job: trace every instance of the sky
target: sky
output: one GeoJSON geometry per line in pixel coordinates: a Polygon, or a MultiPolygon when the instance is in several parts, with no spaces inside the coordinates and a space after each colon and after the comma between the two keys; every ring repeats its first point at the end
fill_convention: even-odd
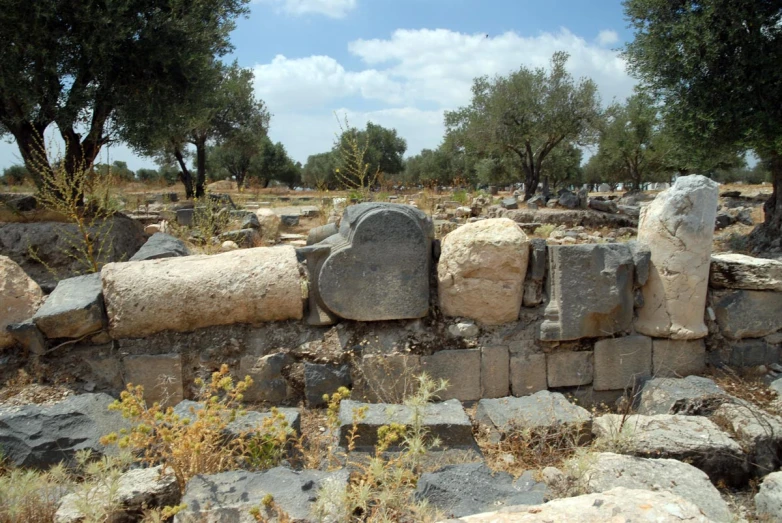
{"type": "MultiPolygon", "coordinates": [[[[437,148],[444,135],[443,113],[470,103],[473,78],[484,75],[505,75],[521,67],[546,67],[555,51],[569,52],[568,70],[577,78],[587,76],[597,83],[604,106],[632,95],[633,82],[618,51],[632,36],[618,0],[252,0],[249,17],[239,20],[231,38],[236,49],[227,59],[254,71],[256,96],[264,101],[272,115],[269,133],[272,140],[282,142],[293,159],[305,163],[308,156],[329,150],[339,129],[337,118],[347,118],[351,126],[363,127],[367,121],[396,129],[408,144],[406,156],[415,155],[425,148],[437,148]]],[[[103,152],[99,161],[126,161],[131,169],[155,166],[151,159],[138,156],[126,146],[118,144],[103,152]]],[[[15,143],[1,142],[0,147],[0,169],[21,161],[15,143]]]]}

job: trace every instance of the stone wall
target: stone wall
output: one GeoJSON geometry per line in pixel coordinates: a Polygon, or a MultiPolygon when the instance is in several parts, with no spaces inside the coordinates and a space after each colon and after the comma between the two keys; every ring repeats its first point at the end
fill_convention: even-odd
{"type": "MultiPolygon", "coordinates": [[[[484,219],[461,227],[437,243],[431,219],[410,205],[362,204],[348,207],[340,224],[310,235],[310,245],[296,250],[290,247],[244,249],[213,256],[187,256],[187,250],[173,245],[170,253],[156,252],[154,259],[108,264],[99,275],[61,281],[37,313],[19,306],[0,311],[0,323],[9,325],[5,344],[15,343],[45,364],[58,366],[89,387],[116,393],[128,383],[143,384],[151,399],[172,403],[193,395],[192,382],[227,363],[241,376],[250,375],[256,381],[246,398],[262,403],[320,405],[323,395],[343,385],[353,388],[356,399],[395,402],[415,387],[414,377],[423,371],[450,382],[442,397],[467,401],[511,395],[524,396],[546,389],[571,392],[584,402],[611,401],[651,376],[684,376],[703,372],[708,362],[748,366],[777,363],[782,345],[782,262],[732,255],[711,255],[717,186],[704,177],[682,177],[641,212],[638,242],[548,246],[540,240],[530,241],[517,222],[507,218],[484,219]]],[[[41,297],[34,292],[24,306],[36,308],[41,297]]],[[[0,271],[19,272],[7,262],[0,271]]]]}

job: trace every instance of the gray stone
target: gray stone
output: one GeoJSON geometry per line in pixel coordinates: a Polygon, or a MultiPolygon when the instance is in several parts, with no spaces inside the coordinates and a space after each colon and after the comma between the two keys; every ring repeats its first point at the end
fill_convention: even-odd
{"type": "Polygon", "coordinates": [[[579,198],[576,194],[569,191],[566,191],[559,196],[558,200],[558,204],[563,207],[570,209],[575,209],[579,207],[579,198]]]}
{"type": "Polygon", "coordinates": [[[782,521],[782,472],[774,472],[764,478],[756,495],[754,500],[757,515],[761,518],[767,518],[767,521],[778,523],[777,522],[782,521]]]}
{"type": "Polygon", "coordinates": [[[48,339],[62,338],[79,338],[88,334],[97,333],[105,327],[106,323],[100,275],[96,273],[62,280],[33,317],[33,322],[48,339]]]}
{"type": "Polygon", "coordinates": [[[630,249],[632,254],[635,269],[634,276],[634,287],[642,287],[647,282],[649,275],[651,260],[651,251],[647,245],[640,244],[636,241],[631,241],[626,244],[630,249]]]}
{"type": "Polygon", "coordinates": [[[443,399],[457,399],[461,401],[470,401],[479,399],[481,395],[481,349],[461,349],[440,351],[428,356],[421,357],[422,370],[435,380],[444,379],[448,381],[448,388],[438,395],[443,399]]]}
{"type": "Polygon", "coordinates": [[[770,414],[743,400],[734,399],[723,403],[713,412],[710,418],[723,427],[727,427],[733,437],[738,441],[749,456],[748,460],[752,468],[753,475],[761,477],[778,469],[780,464],[780,456],[782,449],[782,418],[770,414]]]}
{"type": "MultiPolygon", "coordinates": [[[[178,513],[174,519],[174,523],[192,523],[204,521],[232,523],[242,523],[255,521],[249,511],[254,507],[260,507],[262,517],[271,518],[271,514],[265,513],[266,509],[261,502],[266,496],[271,496],[277,506],[290,517],[293,522],[313,522],[322,520],[314,513],[314,504],[322,490],[326,488],[336,495],[347,488],[348,480],[348,473],[345,469],[332,472],[313,470],[294,471],[283,467],[279,467],[261,472],[233,471],[216,474],[196,476],[188,482],[182,501],[186,508],[178,513]]],[[[326,520],[338,520],[335,516],[326,520]]]]}
{"type": "Polygon", "coordinates": [[[530,242],[530,253],[527,274],[524,283],[523,305],[526,307],[533,307],[543,303],[543,287],[547,266],[547,247],[546,240],[542,239],[532,239],[530,242]]]}
{"type": "Polygon", "coordinates": [[[178,225],[183,226],[189,227],[193,226],[195,209],[193,208],[185,208],[176,210],[176,220],[178,225]]]}
{"type": "Polygon", "coordinates": [[[542,206],[546,206],[546,199],[543,195],[535,195],[526,201],[526,205],[528,208],[535,209],[542,206]]]}
{"type": "Polygon", "coordinates": [[[240,361],[239,373],[241,377],[249,375],[254,382],[244,393],[245,401],[253,402],[264,401],[275,404],[285,401],[288,395],[288,385],[282,373],[284,369],[295,362],[287,353],[277,353],[258,358],[254,356],[244,356],[240,361]]]}
{"type": "Polygon", "coordinates": [[[477,337],[480,332],[480,328],[471,321],[465,322],[459,322],[448,327],[448,331],[452,336],[462,338],[473,338],[477,337]]]}
{"type": "Polygon", "coordinates": [[[500,204],[503,209],[513,210],[518,209],[518,202],[516,198],[510,197],[512,198],[503,198],[500,204]]]}
{"type": "MultiPolygon", "coordinates": [[[[118,505],[118,510],[112,513],[109,521],[114,522],[140,520],[143,516],[144,511],[158,507],[173,506],[179,503],[181,493],[175,476],[170,473],[164,473],[162,466],[130,470],[124,473],[118,478],[115,490],[111,493],[112,501],[118,505]]],[[[109,493],[106,485],[101,485],[93,488],[83,494],[73,493],[67,495],[61,500],[54,519],[54,523],[80,523],[86,520],[86,516],[80,509],[80,504],[88,500],[89,504],[107,504],[109,493]]]]}
{"type": "Polygon", "coordinates": [[[575,464],[580,469],[582,486],[587,493],[604,492],[618,487],[656,491],[663,490],[680,496],[698,506],[711,521],[727,523],[732,522],[733,518],[727,504],[704,472],[690,465],[671,459],[650,459],[628,456],[606,452],[588,456],[586,468],[575,464]]]}
{"type": "MultiPolygon", "coordinates": [[[[263,427],[264,421],[273,416],[272,411],[261,412],[253,410],[248,410],[241,414],[237,415],[235,420],[227,424],[226,433],[232,437],[238,437],[244,434],[250,434],[260,431],[263,427]]],[[[173,412],[181,419],[187,418],[193,420],[198,416],[198,412],[203,410],[203,404],[192,400],[184,400],[173,407],[173,412]]],[[[301,431],[301,415],[299,410],[295,408],[287,408],[281,407],[276,409],[278,413],[282,415],[286,427],[290,427],[294,433],[298,435],[301,431]]]]}
{"type": "Polygon", "coordinates": [[[622,244],[584,244],[586,245],[548,246],[549,273],[547,287],[549,299],[544,315],[545,319],[540,328],[540,340],[573,340],[588,337],[605,337],[628,329],[633,319],[633,302],[634,263],[631,248],[622,244]]]}
{"type": "Polygon", "coordinates": [[[232,241],[241,247],[247,248],[258,247],[261,243],[261,236],[257,229],[248,228],[232,231],[227,231],[220,234],[218,239],[222,242],[227,241],[232,241]]]}
{"type": "Polygon", "coordinates": [[[48,348],[48,343],[43,335],[33,322],[31,318],[23,322],[10,324],[6,328],[7,332],[13,337],[16,342],[33,354],[44,355],[48,348]]]}
{"type": "Polygon", "coordinates": [[[282,225],[287,226],[295,226],[299,225],[300,219],[300,215],[296,214],[296,215],[280,215],[282,225]]]}
{"type": "Polygon", "coordinates": [[[594,374],[593,351],[562,351],[546,355],[548,387],[569,387],[585,385],[592,383],[594,374]]]}
{"type": "Polygon", "coordinates": [[[144,354],[127,356],[122,359],[123,374],[126,384],[139,385],[143,387],[145,400],[149,406],[156,402],[165,407],[175,405],[184,399],[184,390],[181,354],[175,353],[168,354],[152,355],[144,354]]]}
{"type": "Polygon", "coordinates": [[[481,398],[496,398],[508,396],[510,392],[510,363],[508,346],[497,346],[495,347],[485,347],[481,348],[481,371],[480,369],[481,398]]]}
{"type": "MultiPolygon", "coordinates": [[[[358,438],[356,442],[357,448],[370,448],[376,446],[378,439],[377,431],[382,426],[394,423],[411,426],[415,412],[413,407],[381,403],[369,404],[344,399],[340,404],[339,417],[339,441],[341,446],[347,446],[349,434],[356,422],[358,438]],[[361,408],[366,408],[363,418],[358,420],[356,414],[361,408]]],[[[472,447],[474,443],[472,432],[472,425],[459,400],[449,400],[441,403],[433,403],[420,407],[421,422],[430,437],[438,438],[444,447],[472,447]]]]}
{"type": "Polygon", "coordinates": [[[641,393],[638,413],[647,415],[664,414],[682,414],[697,415],[711,412],[729,397],[712,379],[696,376],[689,376],[685,378],[655,378],[645,383],[641,393]]]}
{"type": "Polygon", "coordinates": [[[325,225],[313,228],[308,232],[307,241],[307,245],[312,245],[320,242],[331,236],[338,234],[339,228],[336,223],[330,223],[325,225]]]}
{"type": "Polygon", "coordinates": [[[131,257],[129,261],[138,261],[173,257],[184,256],[188,256],[190,252],[186,245],[181,240],[166,233],[159,232],[152,235],[136,254],[131,257]]]}
{"type": "Polygon", "coordinates": [[[381,355],[369,354],[362,357],[360,364],[354,367],[355,374],[352,397],[358,400],[385,403],[402,403],[404,399],[414,392],[416,382],[415,377],[421,374],[421,357],[417,355],[394,353],[395,354],[381,355]]]}
{"type": "Polygon", "coordinates": [[[716,254],[711,256],[710,286],[717,288],[728,288],[737,289],[782,291],[782,261],[752,257],[740,254],[716,254]]]}
{"type": "Polygon", "coordinates": [[[429,308],[429,283],[433,232],[431,220],[422,211],[406,205],[386,203],[365,203],[348,207],[342,219],[339,233],[308,249],[325,248],[329,253],[318,267],[307,267],[311,274],[318,272],[317,291],[324,306],[334,314],[342,318],[360,321],[372,321],[419,318],[427,315],[429,308]]]}
{"type": "Polygon", "coordinates": [[[716,214],[715,225],[715,230],[720,230],[728,227],[732,225],[737,221],[736,217],[732,216],[726,212],[720,212],[716,214]]]}
{"type": "Polygon", "coordinates": [[[728,293],[713,306],[720,329],[723,335],[731,339],[758,338],[774,333],[782,328],[782,292],[741,290],[728,293]]]}
{"type": "Polygon", "coordinates": [[[593,432],[595,436],[602,439],[609,448],[621,448],[622,453],[644,457],[670,458],[689,463],[705,472],[714,483],[721,480],[732,486],[743,485],[747,479],[749,470],[744,453],[739,445],[709,419],[699,416],[669,415],[657,415],[653,416],[609,414],[593,419],[593,432]]]}
{"type": "Polygon", "coordinates": [[[593,386],[595,390],[633,389],[642,380],[651,376],[652,366],[652,339],[645,336],[636,335],[619,338],[599,340],[594,347],[594,379],[593,386]]]}
{"type": "Polygon", "coordinates": [[[622,205],[617,205],[617,210],[621,213],[636,218],[640,217],[640,206],[622,205]]]}
{"type": "Polygon", "coordinates": [[[107,410],[109,405],[115,400],[106,394],[99,393],[71,396],[54,405],[39,405],[31,404],[20,407],[0,407],[0,446],[6,459],[16,466],[29,468],[46,469],[62,461],[70,464],[76,452],[80,450],[90,450],[100,455],[109,450],[99,443],[100,438],[110,433],[129,426],[120,413],[107,410]]]}
{"type": "Polygon", "coordinates": [[[323,364],[316,364],[305,362],[304,367],[305,396],[307,403],[310,407],[317,407],[325,405],[324,395],[331,395],[337,391],[340,387],[350,387],[351,382],[350,368],[348,364],[339,366],[323,364]]]}
{"type": "Polygon", "coordinates": [[[764,339],[751,339],[731,343],[730,365],[737,367],[756,367],[762,365],[767,365],[775,363],[779,363],[779,348],[769,344],[764,339]]]}
{"type": "Polygon", "coordinates": [[[518,397],[533,394],[547,389],[547,367],[545,354],[523,354],[513,353],[510,358],[510,370],[511,390],[513,395],[518,397]]]}
{"type": "Polygon", "coordinates": [[[690,375],[702,373],[706,365],[706,348],[703,340],[680,340],[654,339],[652,343],[653,375],[657,377],[685,377],[690,375]]]}
{"type": "Polygon", "coordinates": [[[612,214],[616,214],[618,211],[618,207],[616,203],[612,201],[608,200],[599,200],[594,198],[590,198],[588,202],[588,206],[592,209],[598,211],[612,214]]]}
{"type": "Polygon", "coordinates": [[[532,472],[527,472],[517,480],[505,472],[494,472],[482,463],[463,464],[446,466],[434,472],[422,474],[416,486],[415,498],[420,501],[427,500],[430,505],[443,512],[445,517],[460,517],[494,509],[504,506],[535,505],[544,503],[547,490],[545,484],[534,481],[532,472]]]}
{"type": "Polygon", "coordinates": [[[590,434],[592,418],[588,411],[569,402],[562,394],[545,391],[540,391],[529,396],[521,397],[510,397],[495,399],[480,399],[475,416],[476,421],[489,429],[500,433],[507,434],[517,430],[529,430],[542,433],[566,428],[584,434],[590,434]]]}
{"type": "Polygon", "coordinates": [[[253,212],[248,212],[242,219],[240,225],[241,229],[260,229],[261,225],[257,215],[253,212]]]}

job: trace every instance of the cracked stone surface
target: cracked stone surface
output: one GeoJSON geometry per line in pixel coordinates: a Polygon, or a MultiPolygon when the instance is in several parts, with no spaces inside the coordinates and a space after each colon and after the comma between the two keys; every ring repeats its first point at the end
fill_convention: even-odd
{"type": "Polygon", "coordinates": [[[644,306],[639,310],[635,329],[640,333],[659,338],[686,339],[697,339],[707,336],[708,330],[703,319],[707,294],[713,235],[718,197],[718,185],[704,176],[692,175],[678,178],[672,188],[659,194],[653,202],[642,210],[637,242],[647,245],[652,252],[649,278],[643,289],[644,306]]]}

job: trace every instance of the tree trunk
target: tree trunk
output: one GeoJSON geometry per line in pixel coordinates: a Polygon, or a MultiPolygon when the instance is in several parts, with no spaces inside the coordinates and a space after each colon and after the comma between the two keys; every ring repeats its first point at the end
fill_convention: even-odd
{"type": "Polygon", "coordinates": [[[174,147],[174,154],[180,167],[180,179],[185,187],[186,193],[186,198],[191,200],[194,196],[194,194],[191,174],[187,167],[180,149],[178,147],[174,147]]]}
{"type": "Polygon", "coordinates": [[[201,198],[205,196],[205,176],[206,154],[206,138],[202,136],[195,140],[196,152],[196,157],[197,177],[195,191],[196,198],[201,198]]]}
{"type": "Polygon", "coordinates": [[[757,226],[750,235],[750,243],[755,253],[764,254],[770,251],[782,254],[782,154],[775,152],[769,155],[769,164],[772,177],[773,193],[763,206],[765,217],[764,223],[757,226]]]}
{"type": "Polygon", "coordinates": [[[43,135],[44,131],[48,124],[43,126],[39,125],[37,126],[28,122],[24,122],[9,129],[15,140],[20,151],[22,159],[37,186],[40,186],[41,175],[52,175],[51,167],[48,162],[43,135]],[[45,173],[41,172],[44,169],[45,173]]]}

